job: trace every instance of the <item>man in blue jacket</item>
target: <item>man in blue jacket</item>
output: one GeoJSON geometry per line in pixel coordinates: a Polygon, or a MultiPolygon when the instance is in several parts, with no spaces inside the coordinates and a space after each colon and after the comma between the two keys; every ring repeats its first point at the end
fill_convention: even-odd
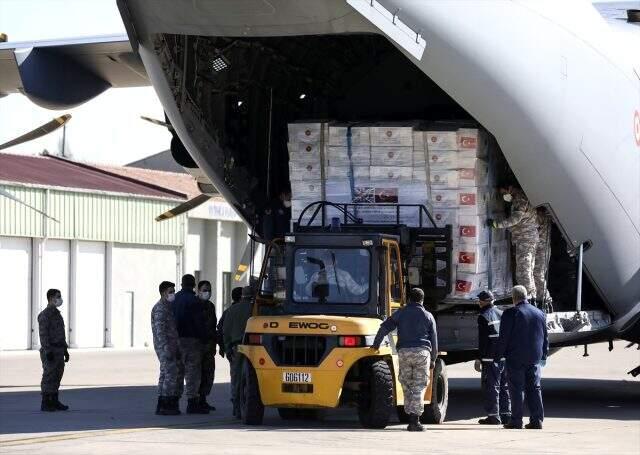
{"type": "Polygon", "coordinates": [[[478,296],[478,303],[481,309],[477,319],[478,329],[478,348],[479,356],[475,364],[475,369],[481,373],[481,382],[484,398],[484,406],[487,417],[479,420],[479,424],[488,425],[510,424],[511,416],[511,407],[504,358],[495,358],[500,330],[500,323],[503,312],[494,305],[494,296],[490,290],[480,292],[478,296]]]}
{"type": "Polygon", "coordinates": [[[522,286],[515,286],[512,291],[512,298],[514,305],[503,313],[501,320],[499,342],[495,360],[505,357],[512,407],[512,415],[511,422],[503,427],[510,429],[522,429],[523,420],[523,406],[525,398],[530,412],[530,423],[524,427],[528,429],[541,429],[544,416],[541,387],[541,368],[545,365],[548,354],[548,336],[545,314],[527,301],[527,290],[522,286]]]}
{"type": "Polygon", "coordinates": [[[399,379],[404,393],[404,408],[409,418],[408,431],[423,431],[424,427],[420,424],[419,419],[424,410],[423,397],[429,381],[429,369],[434,367],[438,351],[437,331],[434,317],[423,307],[424,293],[420,288],[413,288],[410,292],[409,303],[395,312],[382,323],[372,345],[373,349],[378,350],[383,338],[396,328],[398,333],[397,346],[399,361],[399,379]]]}
{"type": "Polygon", "coordinates": [[[187,414],[209,414],[209,408],[202,405],[199,394],[201,379],[202,358],[206,336],[206,332],[202,307],[194,291],[196,283],[193,275],[187,274],[182,277],[181,285],[183,289],[175,294],[175,299],[172,306],[179,338],[179,346],[181,361],[178,381],[181,385],[184,377],[186,381],[186,394],[188,399],[187,414]]]}

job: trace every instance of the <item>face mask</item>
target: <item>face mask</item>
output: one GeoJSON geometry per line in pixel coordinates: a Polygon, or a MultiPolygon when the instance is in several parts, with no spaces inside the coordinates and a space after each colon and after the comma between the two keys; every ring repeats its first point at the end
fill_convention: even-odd
{"type": "Polygon", "coordinates": [[[54,304],[56,307],[60,307],[63,303],[63,299],[61,298],[56,298],[54,302],[54,304]]]}
{"type": "Polygon", "coordinates": [[[508,193],[503,195],[503,198],[505,202],[512,202],[513,198],[514,197],[510,194],[508,193]]]}
{"type": "Polygon", "coordinates": [[[175,293],[171,293],[167,295],[166,300],[169,302],[173,302],[175,299],[175,293]]]}
{"type": "Polygon", "coordinates": [[[283,204],[285,208],[290,208],[292,206],[292,202],[289,200],[285,200],[284,199],[283,204]]]}
{"type": "Polygon", "coordinates": [[[207,301],[209,300],[211,296],[211,292],[201,292],[199,296],[200,296],[200,299],[207,301]]]}

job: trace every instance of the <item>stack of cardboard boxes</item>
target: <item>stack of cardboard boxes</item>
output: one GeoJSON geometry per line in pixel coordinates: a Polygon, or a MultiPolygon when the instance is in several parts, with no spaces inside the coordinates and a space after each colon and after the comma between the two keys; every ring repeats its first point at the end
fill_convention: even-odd
{"type": "MultiPolygon", "coordinates": [[[[489,217],[500,217],[503,208],[493,184],[494,178],[490,163],[491,153],[497,153],[490,145],[489,135],[483,130],[475,128],[460,128],[450,125],[422,130],[415,124],[345,125],[321,123],[294,123],[289,125],[289,162],[292,193],[292,217],[295,222],[305,207],[314,201],[325,200],[336,203],[358,203],[364,205],[350,209],[352,214],[367,223],[394,223],[397,216],[396,208],[365,205],[388,203],[425,205],[431,212],[438,227],[452,224],[454,250],[452,279],[455,284],[454,296],[464,298],[473,298],[491,282],[499,294],[510,287],[509,247],[503,230],[491,231],[485,223],[489,217]]],[[[411,226],[420,225],[418,208],[403,207],[400,214],[400,222],[411,226]]],[[[325,214],[326,225],[334,216],[343,217],[337,210],[328,208],[325,214]]],[[[319,216],[313,224],[322,223],[319,216]]]]}

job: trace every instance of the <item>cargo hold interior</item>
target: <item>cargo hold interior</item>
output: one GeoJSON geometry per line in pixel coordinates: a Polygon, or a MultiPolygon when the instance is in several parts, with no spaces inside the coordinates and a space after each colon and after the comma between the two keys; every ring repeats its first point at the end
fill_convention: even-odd
{"type": "MultiPolygon", "coordinates": [[[[223,152],[224,158],[210,156],[218,175],[246,212],[247,219],[254,219],[289,181],[287,138],[287,123],[299,121],[378,122],[425,121],[461,121],[479,125],[465,110],[400,52],[385,37],[375,34],[296,36],[256,38],[206,37],[175,35],[158,35],[158,41],[171,61],[178,62],[187,76],[182,86],[188,96],[198,107],[206,130],[223,152]]],[[[576,259],[569,255],[559,229],[553,226],[549,289],[554,299],[554,311],[570,312],[576,309],[576,259]]],[[[585,273],[582,296],[582,309],[607,311],[604,302],[585,273]]],[[[511,171],[504,158],[500,172],[506,177],[511,171]]],[[[448,306],[447,313],[454,315],[460,308],[448,306]]],[[[174,155],[179,161],[188,162],[188,157],[183,157],[174,155]]],[[[180,88],[176,88],[176,99],[181,95],[180,88]]],[[[465,310],[478,311],[467,306],[465,310]]]]}

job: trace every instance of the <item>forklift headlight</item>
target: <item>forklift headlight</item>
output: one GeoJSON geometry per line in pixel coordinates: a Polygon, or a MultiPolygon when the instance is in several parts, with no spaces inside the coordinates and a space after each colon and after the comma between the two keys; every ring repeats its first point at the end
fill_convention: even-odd
{"type": "Polygon", "coordinates": [[[246,344],[251,345],[262,345],[262,335],[260,334],[253,334],[251,333],[246,335],[246,344]]]}
{"type": "Polygon", "coordinates": [[[338,340],[338,345],[341,347],[360,347],[364,346],[365,341],[363,336],[340,336],[338,340]]]}

